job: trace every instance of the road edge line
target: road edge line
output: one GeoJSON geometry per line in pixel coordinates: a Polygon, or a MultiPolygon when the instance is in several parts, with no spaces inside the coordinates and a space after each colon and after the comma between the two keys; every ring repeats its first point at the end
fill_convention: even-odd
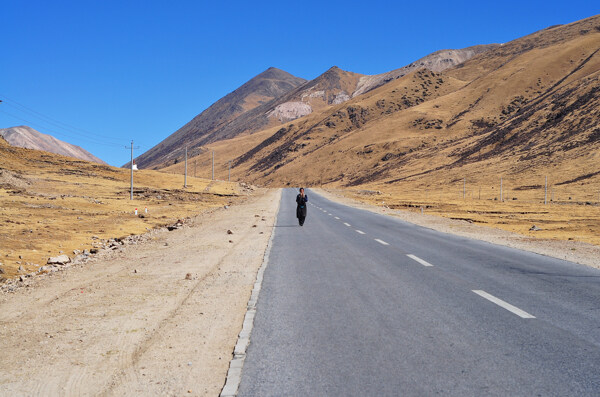
{"type": "Polygon", "coordinates": [[[273,229],[263,256],[263,261],[258,271],[251,295],[247,305],[247,311],[244,317],[243,325],[233,352],[233,357],[231,360],[224,385],[219,396],[222,397],[233,397],[237,396],[238,389],[241,382],[241,377],[246,355],[246,351],[250,342],[250,338],[253,327],[254,319],[256,312],[256,307],[264,276],[264,273],[268,264],[273,241],[276,230],[275,226],[278,218],[283,190],[280,188],[279,198],[274,220],[273,229]]]}

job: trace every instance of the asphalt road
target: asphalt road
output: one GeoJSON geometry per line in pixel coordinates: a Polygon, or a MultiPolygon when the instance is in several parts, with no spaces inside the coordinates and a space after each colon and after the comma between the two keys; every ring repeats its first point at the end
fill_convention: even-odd
{"type": "Polygon", "coordinates": [[[266,270],[239,390],[239,396],[418,396],[442,395],[471,396],[600,396],[600,270],[513,249],[433,231],[384,216],[334,203],[309,191],[308,215],[304,227],[299,227],[295,218],[295,190],[284,190],[268,266],[266,270]]]}

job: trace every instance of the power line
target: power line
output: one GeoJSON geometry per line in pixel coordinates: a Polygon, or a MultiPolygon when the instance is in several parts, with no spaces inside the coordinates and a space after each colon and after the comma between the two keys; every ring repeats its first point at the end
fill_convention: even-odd
{"type": "Polygon", "coordinates": [[[0,94],[1,97],[8,101],[8,105],[30,114],[38,118],[42,119],[46,119],[45,121],[55,125],[60,128],[63,128],[73,130],[73,132],[85,135],[103,138],[106,139],[113,139],[112,137],[100,135],[78,127],[73,126],[69,124],[55,119],[42,113],[28,107],[14,100],[7,97],[3,94],[0,94]]]}
{"type": "MultiPolygon", "coordinates": [[[[77,136],[75,136],[62,132],[53,131],[53,133],[57,133],[72,138],[77,138],[86,139],[96,144],[111,146],[122,146],[121,144],[109,141],[115,138],[93,133],[57,120],[32,109],[16,101],[9,98],[2,94],[0,96],[5,99],[4,104],[10,106],[18,111],[23,112],[31,116],[40,120],[44,123],[48,123],[62,130],[66,130],[77,136]]],[[[24,121],[29,124],[34,124],[41,127],[42,129],[50,131],[52,129],[46,126],[15,115],[4,111],[1,112],[18,119],[24,121]]]]}
{"type": "Polygon", "coordinates": [[[31,126],[38,128],[46,132],[49,132],[53,134],[70,138],[86,140],[91,143],[98,145],[101,145],[113,147],[122,147],[122,144],[111,142],[97,140],[88,137],[74,136],[64,132],[60,132],[48,127],[32,121],[13,114],[7,112],[1,109],[0,112],[14,118],[22,121],[26,123],[31,126]]]}

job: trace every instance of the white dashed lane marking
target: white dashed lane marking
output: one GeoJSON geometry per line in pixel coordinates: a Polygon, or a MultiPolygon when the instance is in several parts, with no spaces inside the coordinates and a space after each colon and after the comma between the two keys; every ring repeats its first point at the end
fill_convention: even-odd
{"type": "Polygon", "coordinates": [[[341,219],[340,218],[336,216],[335,219],[337,220],[341,219]]]}
{"type": "Polygon", "coordinates": [[[471,291],[486,299],[522,318],[529,319],[535,318],[536,317],[506,302],[482,290],[473,290],[471,291]]]}
{"type": "Polygon", "coordinates": [[[429,267],[433,266],[433,265],[422,259],[412,254],[407,254],[408,257],[414,260],[424,266],[429,267]]]}
{"type": "MultiPolygon", "coordinates": [[[[472,292],[497,305],[524,319],[535,319],[535,316],[528,313],[523,310],[504,301],[482,290],[472,290],[472,292]]],[[[434,265],[412,254],[407,254],[407,256],[417,262],[426,267],[433,267],[434,265]]],[[[380,239],[373,239],[377,242],[388,247],[390,244],[380,239]]],[[[329,216],[333,216],[333,214],[328,212],[322,208],[311,204],[312,205],[323,212],[328,214],[329,216]]],[[[356,229],[354,231],[364,236],[366,233],[360,230],[356,229]]],[[[344,226],[351,227],[352,226],[348,223],[344,222],[344,226]]],[[[339,217],[335,216],[336,221],[341,219],[339,217]]]]}

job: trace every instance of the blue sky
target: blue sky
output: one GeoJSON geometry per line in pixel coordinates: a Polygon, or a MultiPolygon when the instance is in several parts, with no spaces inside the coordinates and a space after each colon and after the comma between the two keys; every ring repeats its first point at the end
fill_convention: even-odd
{"type": "Polygon", "coordinates": [[[305,79],[313,79],[333,65],[358,73],[377,74],[401,67],[433,51],[481,44],[506,42],[552,25],[568,23],[598,14],[600,10],[595,1],[430,1],[426,2],[342,1],[165,1],[143,0],[13,1],[0,1],[0,55],[0,128],[27,125],[84,148],[112,165],[120,166],[128,161],[130,153],[124,148],[133,140],[141,147],[136,156],[154,146],[220,98],[272,65],[305,79]]]}

